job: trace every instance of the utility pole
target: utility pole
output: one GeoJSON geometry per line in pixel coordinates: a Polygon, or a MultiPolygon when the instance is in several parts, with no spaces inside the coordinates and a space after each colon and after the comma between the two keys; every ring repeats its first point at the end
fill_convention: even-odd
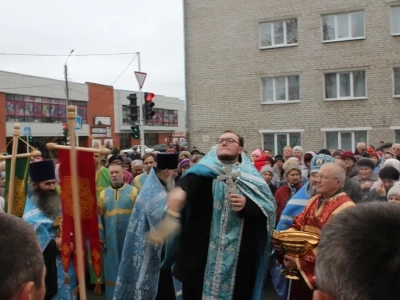
{"type": "MultiPolygon", "coordinates": [[[[66,59],[64,65],[64,69],[65,87],[65,96],[66,98],[65,113],[67,119],[67,107],[70,103],[69,96],[68,75],[68,72],[67,61],[71,55],[74,51],[74,49],[72,49],[66,59]]],[[[70,137],[69,132],[68,135],[66,137],[66,144],[69,145],[69,139],[70,137]]]]}
{"type": "MultiPolygon", "coordinates": [[[[139,117],[140,137],[140,142],[141,156],[143,156],[145,152],[144,149],[144,121],[143,108],[142,89],[141,84],[139,84],[139,93],[138,97],[139,107],[139,117]]],[[[140,56],[140,52],[137,52],[138,68],[139,73],[141,71],[140,56]]]]}

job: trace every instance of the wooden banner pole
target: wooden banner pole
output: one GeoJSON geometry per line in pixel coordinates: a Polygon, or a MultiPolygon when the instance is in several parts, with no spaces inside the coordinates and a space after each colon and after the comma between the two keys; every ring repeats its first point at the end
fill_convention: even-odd
{"type": "MultiPolygon", "coordinates": [[[[35,150],[29,153],[18,154],[17,153],[16,158],[26,158],[35,157],[39,157],[41,156],[41,152],[37,150],[35,150]]],[[[12,155],[8,155],[6,156],[0,156],[0,161],[3,160],[12,159],[13,156],[12,155]]]]}
{"type": "Polygon", "coordinates": [[[67,107],[68,113],[68,128],[70,135],[70,145],[69,149],[70,157],[70,162],[72,190],[74,222],[75,236],[75,242],[77,262],[77,272],[79,287],[79,295],[80,300],[86,300],[86,289],[84,267],[84,257],[83,244],[80,212],[79,195],[78,175],[77,166],[77,158],[75,134],[75,106],[70,105],[67,107]]]}
{"type": "MultiPolygon", "coordinates": [[[[107,155],[111,153],[111,150],[110,150],[106,148],[102,148],[98,149],[94,148],[76,147],[75,146],[75,150],[78,151],[95,153],[99,153],[101,155],[107,155]]],[[[70,150],[71,148],[70,146],[58,145],[54,143],[47,143],[46,145],[47,149],[52,150],[70,150]]]]}
{"type": "Polygon", "coordinates": [[[17,122],[17,124],[14,124],[13,135],[12,153],[11,155],[10,176],[9,184],[8,188],[7,209],[7,213],[12,215],[14,198],[15,188],[15,173],[17,154],[18,148],[18,144],[20,133],[20,126],[17,122]]]}

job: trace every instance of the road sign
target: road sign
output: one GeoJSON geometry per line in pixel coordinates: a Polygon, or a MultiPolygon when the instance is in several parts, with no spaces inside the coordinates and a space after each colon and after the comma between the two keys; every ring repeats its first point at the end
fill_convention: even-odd
{"type": "Polygon", "coordinates": [[[77,130],[81,130],[82,128],[82,118],[79,116],[78,115],[75,119],[75,124],[74,129],[77,130]]]}
{"type": "Polygon", "coordinates": [[[29,127],[24,127],[24,136],[31,136],[31,128],[29,127]]]}
{"type": "Polygon", "coordinates": [[[141,89],[143,86],[144,82],[147,75],[147,73],[146,73],[135,71],[135,75],[137,79],[138,83],[141,89]]]}

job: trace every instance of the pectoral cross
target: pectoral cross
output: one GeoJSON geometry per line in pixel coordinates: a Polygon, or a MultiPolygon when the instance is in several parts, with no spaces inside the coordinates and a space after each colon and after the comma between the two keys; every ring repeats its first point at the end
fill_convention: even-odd
{"type": "Polygon", "coordinates": [[[240,171],[234,172],[232,172],[232,168],[229,166],[224,166],[222,171],[223,171],[224,174],[217,177],[217,180],[224,181],[225,181],[226,184],[228,189],[228,195],[231,194],[237,194],[238,192],[238,190],[236,186],[236,183],[239,178],[240,174],[240,171]]]}

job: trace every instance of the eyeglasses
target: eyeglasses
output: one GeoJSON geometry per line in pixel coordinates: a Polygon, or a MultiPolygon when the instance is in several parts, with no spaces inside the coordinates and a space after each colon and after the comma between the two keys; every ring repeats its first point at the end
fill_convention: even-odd
{"type": "Polygon", "coordinates": [[[231,138],[224,138],[226,139],[220,138],[222,139],[217,139],[217,144],[221,144],[225,142],[225,143],[230,144],[236,143],[239,144],[237,141],[231,138]]]}

